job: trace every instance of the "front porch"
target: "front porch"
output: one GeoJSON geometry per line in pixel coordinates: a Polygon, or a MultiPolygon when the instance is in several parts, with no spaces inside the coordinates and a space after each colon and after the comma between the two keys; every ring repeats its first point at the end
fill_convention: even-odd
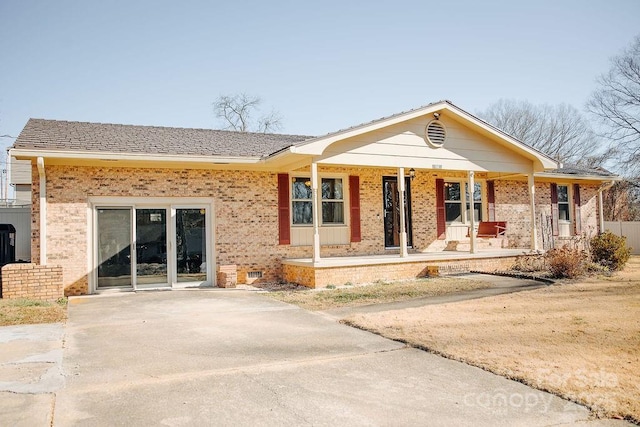
{"type": "Polygon", "coordinates": [[[449,251],[422,253],[414,253],[401,256],[394,254],[322,258],[314,263],[313,258],[291,259],[282,260],[283,279],[289,282],[297,283],[312,288],[321,288],[334,285],[369,283],[381,280],[399,280],[443,274],[465,273],[473,270],[486,271],[505,270],[512,266],[517,257],[527,253],[528,249],[480,249],[473,253],[469,252],[449,251]]]}

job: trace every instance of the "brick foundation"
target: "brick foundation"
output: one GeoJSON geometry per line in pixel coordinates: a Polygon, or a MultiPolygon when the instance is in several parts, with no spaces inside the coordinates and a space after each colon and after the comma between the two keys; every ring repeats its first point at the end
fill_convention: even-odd
{"type": "Polygon", "coordinates": [[[6,299],[27,298],[41,300],[54,301],[64,296],[62,267],[46,265],[44,266],[29,263],[27,264],[7,264],[1,268],[0,278],[0,282],[2,293],[2,298],[6,299]]]}
{"type": "Polygon", "coordinates": [[[332,285],[343,285],[347,282],[353,284],[371,283],[380,280],[386,281],[401,280],[430,276],[452,274],[468,272],[472,270],[490,272],[509,269],[515,262],[516,256],[494,258],[481,258],[446,260],[431,260],[407,261],[392,263],[382,263],[345,266],[327,266],[299,265],[283,262],[283,280],[312,288],[322,288],[332,285]]]}

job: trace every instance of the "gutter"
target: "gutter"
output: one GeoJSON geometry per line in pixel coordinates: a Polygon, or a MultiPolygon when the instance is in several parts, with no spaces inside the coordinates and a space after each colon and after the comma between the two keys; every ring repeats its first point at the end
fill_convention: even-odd
{"type": "Polygon", "coordinates": [[[39,264],[43,266],[47,264],[46,237],[46,214],[47,210],[46,193],[46,175],[44,161],[44,157],[37,157],[37,167],[39,175],[39,218],[40,224],[39,228],[40,246],[40,260],[39,264]]]}
{"type": "Polygon", "coordinates": [[[599,213],[599,230],[600,234],[604,232],[604,224],[603,201],[603,192],[611,188],[615,183],[615,181],[609,181],[611,182],[604,183],[599,187],[598,191],[599,213]]]}
{"type": "Polygon", "coordinates": [[[558,179],[575,180],[608,181],[614,182],[621,179],[617,176],[591,175],[565,174],[560,173],[542,172],[537,172],[533,174],[535,178],[558,179]]]}
{"type": "Polygon", "coordinates": [[[21,149],[11,148],[10,155],[17,158],[35,158],[44,157],[54,159],[85,159],[109,161],[172,161],[184,163],[198,163],[229,164],[233,163],[242,164],[255,164],[260,163],[261,158],[256,156],[251,157],[231,156],[211,156],[189,155],[162,154],[128,153],[104,152],[78,151],[47,151],[32,149],[21,149]]]}

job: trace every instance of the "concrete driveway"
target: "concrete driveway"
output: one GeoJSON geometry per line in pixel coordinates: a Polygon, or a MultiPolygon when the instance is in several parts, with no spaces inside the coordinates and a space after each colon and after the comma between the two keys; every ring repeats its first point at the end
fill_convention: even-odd
{"type": "Polygon", "coordinates": [[[55,426],[154,425],[178,426],[225,425],[519,425],[536,426],[565,424],[612,425],[619,422],[607,420],[589,420],[589,412],[583,407],[473,367],[439,357],[338,323],[326,317],[275,301],[255,292],[236,290],[196,290],[136,293],[73,298],[70,302],[63,361],[66,385],[56,393],[54,420],[55,426]]]}

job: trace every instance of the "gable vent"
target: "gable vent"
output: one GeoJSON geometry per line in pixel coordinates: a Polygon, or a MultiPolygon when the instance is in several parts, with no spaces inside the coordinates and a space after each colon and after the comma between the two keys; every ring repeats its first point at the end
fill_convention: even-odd
{"type": "Polygon", "coordinates": [[[427,125],[425,133],[425,138],[429,144],[437,148],[441,147],[444,144],[446,136],[446,131],[444,126],[441,122],[437,120],[433,120],[427,125]]]}

